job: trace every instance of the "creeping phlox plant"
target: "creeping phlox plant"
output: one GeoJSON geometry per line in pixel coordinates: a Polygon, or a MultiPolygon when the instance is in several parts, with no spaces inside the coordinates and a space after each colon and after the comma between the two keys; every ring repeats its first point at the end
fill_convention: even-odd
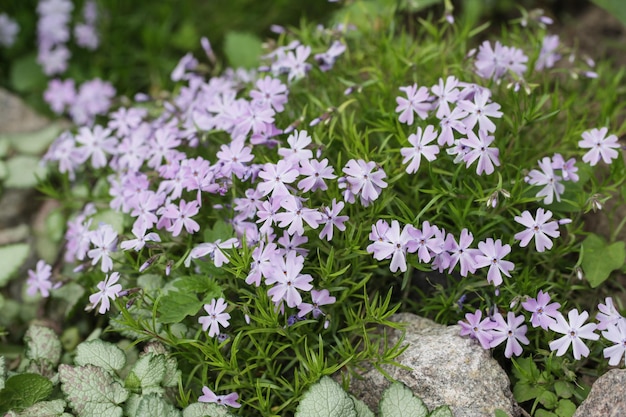
{"type": "MultiPolygon", "coordinates": [[[[86,289],[85,307],[96,315],[105,315],[112,329],[138,341],[159,341],[175,354],[182,373],[179,403],[212,402],[267,416],[293,412],[303,392],[322,376],[371,364],[392,363],[403,347],[388,344],[378,324],[395,325],[386,319],[400,307],[452,324],[460,320],[462,334],[503,356],[541,359],[571,354],[576,361],[563,362],[570,378],[588,362],[622,366],[626,347],[626,324],[610,296],[599,307],[599,324],[587,323],[591,287],[610,289],[609,273],[624,266],[624,247],[582,229],[609,197],[617,199],[626,175],[614,121],[619,112],[616,88],[623,73],[604,78],[607,67],[561,58],[567,51],[539,20],[513,25],[497,40],[462,24],[421,20],[414,34],[397,28],[394,13],[352,15],[348,8],[339,26],[287,30],[269,45],[264,64],[254,71],[230,70],[220,73],[188,54],[171,74],[180,87],[170,95],[118,106],[113,112],[60,135],[44,158],[59,169],[40,188],[62,201],[70,214],[61,261],[66,265],[56,273],[42,260],[27,282],[28,290],[46,297],[60,285],[76,282],[86,289]]],[[[614,224],[610,239],[614,241],[625,223],[614,224]]],[[[205,39],[202,46],[210,57],[210,45],[205,39]]]]}

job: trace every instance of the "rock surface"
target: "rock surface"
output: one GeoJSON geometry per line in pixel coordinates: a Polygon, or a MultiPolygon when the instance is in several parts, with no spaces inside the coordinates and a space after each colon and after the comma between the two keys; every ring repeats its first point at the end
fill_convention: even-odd
{"type": "MultiPolygon", "coordinates": [[[[486,350],[474,341],[459,336],[459,326],[442,326],[431,321],[409,313],[394,315],[392,321],[407,323],[404,343],[409,347],[396,359],[401,365],[412,368],[408,370],[392,366],[384,366],[383,370],[393,378],[403,383],[422,399],[430,410],[440,405],[449,405],[455,417],[493,417],[497,408],[512,416],[519,416],[519,408],[514,401],[510,388],[510,382],[505,372],[486,350]]],[[[353,378],[350,382],[350,392],[369,406],[371,410],[376,411],[383,391],[389,386],[389,381],[375,368],[363,374],[361,379],[353,378]]],[[[391,333],[391,340],[395,342],[403,333],[396,330],[391,333]]]]}
{"type": "Polygon", "coordinates": [[[622,417],[626,416],[626,369],[613,369],[605,374],[595,381],[587,398],[578,408],[573,417],[622,417]]]}

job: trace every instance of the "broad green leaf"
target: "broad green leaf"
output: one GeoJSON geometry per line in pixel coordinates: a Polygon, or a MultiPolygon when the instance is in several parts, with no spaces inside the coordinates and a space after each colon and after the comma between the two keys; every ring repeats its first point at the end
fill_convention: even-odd
{"type": "Polygon", "coordinates": [[[95,214],[92,218],[92,229],[95,229],[102,223],[110,225],[118,234],[124,234],[124,215],[120,213],[113,210],[102,210],[95,214]]]}
{"type": "Polygon", "coordinates": [[[26,345],[26,356],[27,358],[37,362],[45,361],[49,365],[56,367],[61,357],[62,351],[62,346],[58,337],[54,331],[47,327],[36,325],[31,325],[28,329],[24,337],[24,341],[26,345]]]}
{"type": "Polygon", "coordinates": [[[163,323],[176,323],[181,321],[186,317],[190,315],[196,315],[203,305],[196,295],[177,291],[170,291],[159,299],[158,311],[160,315],[160,321],[163,323]]]}
{"type": "Polygon", "coordinates": [[[6,161],[6,166],[8,173],[4,183],[6,187],[13,188],[30,188],[36,186],[38,183],[38,178],[44,178],[47,172],[47,169],[45,165],[40,164],[40,158],[38,157],[27,155],[16,155],[6,161]]]}
{"type": "Polygon", "coordinates": [[[509,414],[504,411],[500,409],[496,409],[495,412],[495,417],[509,417],[509,414]]]}
{"type": "Polygon", "coordinates": [[[23,411],[19,413],[19,417],[61,417],[70,416],[69,414],[65,414],[64,412],[66,405],[65,401],[61,399],[49,401],[41,401],[34,404],[23,411]]]}
{"type": "Polygon", "coordinates": [[[245,32],[230,31],[226,34],[224,42],[224,52],[230,65],[234,68],[253,68],[257,66],[262,52],[262,42],[256,35],[245,32]]]}
{"type": "Polygon", "coordinates": [[[189,276],[186,276],[176,280],[173,285],[183,293],[201,293],[211,297],[212,298],[218,298],[222,293],[222,288],[216,283],[215,279],[205,275],[193,275],[189,276]]]}
{"type": "Polygon", "coordinates": [[[23,243],[13,244],[0,247],[0,265],[3,265],[0,269],[0,288],[4,287],[26,260],[30,251],[30,245],[23,243]]]}
{"type": "Polygon", "coordinates": [[[561,399],[558,404],[557,408],[553,411],[560,417],[572,417],[576,410],[576,405],[571,401],[567,399],[561,399]]]}
{"type": "Polygon", "coordinates": [[[543,409],[539,408],[541,409],[537,409],[534,414],[534,417],[556,417],[558,416],[554,413],[550,411],[543,409]]]}
{"type": "Polygon", "coordinates": [[[74,307],[83,296],[85,292],[85,290],[83,286],[75,282],[69,282],[57,289],[52,292],[52,298],[64,300],[67,304],[67,307],[65,313],[66,316],[71,312],[74,307]]]}
{"type": "Polygon", "coordinates": [[[375,417],[375,415],[364,402],[351,395],[350,396],[350,397],[353,402],[355,410],[357,414],[357,417],[375,417]]]}
{"type": "Polygon", "coordinates": [[[199,402],[188,405],[183,411],[182,417],[204,417],[208,416],[213,417],[235,417],[228,410],[226,407],[222,406],[212,403],[203,403],[199,402]]]}
{"type": "Polygon", "coordinates": [[[616,242],[611,244],[607,244],[602,237],[591,233],[582,243],[581,254],[581,266],[586,277],[592,288],[596,288],[609,277],[611,272],[622,267],[626,259],[626,247],[624,242],[616,242]]]}
{"type": "Polygon", "coordinates": [[[4,161],[0,160],[0,181],[5,179],[6,178],[7,178],[9,172],[6,164],[4,161]]]}
{"type": "Polygon", "coordinates": [[[156,394],[152,394],[147,396],[143,396],[139,403],[135,417],[180,417],[181,413],[163,398],[156,394]]]}
{"type": "Polygon", "coordinates": [[[442,405],[437,407],[430,413],[429,417],[453,417],[453,414],[449,406],[445,405],[442,405]]]}
{"type": "Polygon", "coordinates": [[[140,357],[133,367],[126,380],[125,384],[128,388],[133,389],[141,388],[143,394],[145,394],[146,390],[153,391],[149,388],[156,388],[160,387],[165,375],[166,369],[166,361],[164,355],[157,355],[153,353],[148,353],[140,357]]]}
{"type": "Polygon", "coordinates": [[[4,158],[8,153],[10,145],[9,141],[6,141],[0,140],[0,158],[4,158]]]}
{"type": "Polygon", "coordinates": [[[554,388],[555,392],[559,397],[564,398],[571,398],[573,394],[573,386],[571,383],[564,381],[556,381],[554,384],[554,388]]]}
{"type": "Polygon", "coordinates": [[[63,129],[58,123],[52,123],[40,130],[33,132],[28,132],[9,134],[0,135],[0,141],[7,139],[17,152],[38,156],[45,152],[49,145],[56,139],[63,129]]]}
{"type": "Polygon", "coordinates": [[[82,342],[77,347],[77,353],[75,359],[75,363],[80,366],[87,365],[93,365],[104,369],[111,373],[113,373],[123,368],[126,362],[126,356],[120,348],[113,344],[98,339],[82,342]]]}
{"type": "Polygon", "coordinates": [[[550,391],[545,390],[538,398],[539,402],[546,408],[551,410],[555,408],[556,408],[558,402],[558,398],[556,394],[551,391],[550,391]]]}
{"type": "Polygon", "coordinates": [[[322,377],[318,382],[311,386],[304,395],[297,408],[295,417],[357,417],[355,406],[353,401],[337,382],[328,377],[322,377]]]}
{"type": "Polygon", "coordinates": [[[39,401],[46,399],[52,393],[53,385],[50,380],[38,374],[30,373],[22,373],[11,377],[6,380],[5,386],[0,392],[0,413],[4,413],[11,409],[20,410],[27,408],[39,401]]]}
{"type": "Polygon", "coordinates": [[[222,220],[218,220],[213,224],[213,228],[205,230],[203,237],[205,242],[214,242],[218,240],[224,241],[234,236],[234,232],[232,226],[222,220]]]}
{"type": "Polygon", "coordinates": [[[540,396],[544,392],[544,388],[538,387],[531,384],[527,382],[519,382],[514,385],[513,390],[514,397],[517,402],[520,403],[534,399],[540,396]]]}
{"type": "Polygon", "coordinates": [[[189,51],[195,49],[199,43],[200,37],[197,31],[195,26],[192,21],[186,19],[182,24],[178,30],[174,33],[169,42],[174,46],[178,47],[181,51],[189,51]]]}
{"type": "Polygon", "coordinates": [[[155,274],[145,274],[138,277],[137,281],[137,285],[145,291],[149,293],[163,287],[163,280],[162,276],[155,274]]]}
{"type": "Polygon", "coordinates": [[[622,0],[592,0],[595,4],[603,8],[610,13],[616,18],[626,27],[626,3],[622,0]]]}
{"type": "Polygon", "coordinates": [[[380,408],[380,413],[381,417],[424,417],[428,416],[428,409],[421,400],[413,395],[412,391],[403,384],[395,381],[390,387],[385,390],[381,399],[380,408]]]}
{"type": "Polygon", "coordinates": [[[76,413],[77,417],[122,417],[123,411],[120,405],[129,397],[129,392],[104,369],[91,365],[73,367],[62,363],[59,367],[59,377],[62,384],[61,389],[65,394],[70,405],[76,413]]]}
{"type": "Polygon", "coordinates": [[[14,89],[20,92],[36,91],[45,89],[47,82],[47,78],[40,66],[36,61],[36,54],[32,54],[18,59],[11,65],[10,80],[11,84],[14,89]]]}

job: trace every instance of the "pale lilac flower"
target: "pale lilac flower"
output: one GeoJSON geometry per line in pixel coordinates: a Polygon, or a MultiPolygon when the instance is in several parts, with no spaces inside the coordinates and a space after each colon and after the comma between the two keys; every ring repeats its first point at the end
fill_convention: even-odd
{"type": "Polygon", "coordinates": [[[140,251],[145,246],[146,242],[160,242],[161,240],[157,233],[151,232],[146,234],[147,229],[145,224],[142,222],[135,222],[132,229],[132,232],[135,237],[136,238],[120,242],[120,246],[124,251],[132,249],[136,251],[140,251]]]}
{"type": "Polygon", "coordinates": [[[559,35],[545,35],[543,39],[542,44],[541,50],[538,58],[535,64],[535,70],[540,71],[544,69],[551,68],[555,65],[556,61],[561,60],[561,55],[555,52],[559,45],[559,35]]]}
{"type": "Polygon", "coordinates": [[[116,250],[118,234],[109,224],[101,224],[96,230],[90,233],[90,240],[94,247],[94,249],[92,249],[87,252],[87,256],[92,259],[92,265],[96,265],[101,260],[101,272],[109,272],[113,267],[113,262],[110,255],[116,250]]]}
{"type": "Polygon", "coordinates": [[[277,164],[266,163],[257,176],[265,181],[257,185],[257,189],[265,196],[271,193],[272,197],[278,197],[288,195],[290,194],[285,184],[289,184],[295,181],[299,174],[297,169],[294,169],[292,163],[284,160],[279,160],[277,164]]]}
{"type": "Polygon", "coordinates": [[[107,162],[107,154],[115,154],[118,140],[111,135],[111,129],[105,129],[101,126],[97,125],[92,130],[87,127],[81,127],[75,139],[82,146],[76,149],[81,154],[81,158],[83,162],[91,158],[91,165],[96,169],[106,166],[107,162]]]}
{"type": "Polygon", "coordinates": [[[96,50],[99,45],[99,38],[96,29],[93,25],[79,23],[75,25],[74,30],[74,38],[78,46],[83,47],[90,50],[96,50]]]}
{"type": "Polygon", "coordinates": [[[187,77],[189,71],[192,71],[196,69],[199,63],[190,51],[181,58],[172,72],[170,76],[171,80],[175,82],[179,81],[187,77]]]}
{"type": "Polygon", "coordinates": [[[279,197],[269,197],[268,200],[261,203],[261,207],[258,209],[256,214],[258,219],[255,223],[263,223],[259,229],[262,234],[267,234],[271,232],[273,224],[278,222],[276,216],[281,208],[281,203],[283,196],[279,197]]]}
{"type": "Polygon", "coordinates": [[[302,235],[304,234],[304,222],[314,229],[317,229],[322,219],[321,213],[317,210],[311,209],[303,206],[300,199],[292,196],[289,196],[282,199],[281,207],[286,211],[276,214],[275,219],[279,222],[278,227],[283,228],[289,226],[287,230],[288,234],[291,235],[295,234],[302,235]]]}
{"type": "Polygon", "coordinates": [[[15,42],[18,33],[20,28],[17,22],[9,17],[6,13],[0,13],[0,45],[7,47],[11,47],[15,42]]]}
{"type": "Polygon", "coordinates": [[[398,88],[407,94],[407,98],[397,97],[396,101],[398,105],[395,110],[396,112],[400,112],[399,121],[408,125],[412,125],[414,121],[414,112],[422,119],[426,119],[428,116],[428,111],[432,110],[431,98],[428,91],[428,88],[423,86],[418,88],[417,84],[413,84],[412,86],[402,87],[398,88]]]}
{"type": "Polygon", "coordinates": [[[288,148],[279,148],[278,153],[285,161],[289,162],[293,165],[297,165],[301,160],[308,160],[312,158],[312,151],[306,148],[312,143],[312,139],[306,130],[302,130],[300,131],[296,130],[286,139],[290,147],[288,148]]]}
{"type": "Polygon", "coordinates": [[[583,140],[578,142],[578,146],[582,148],[587,148],[591,149],[582,157],[583,162],[589,163],[591,166],[595,166],[601,159],[607,164],[611,164],[612,160],[618,157],[618,153],[617,149],[621,148],[616,135],[610,135],[606,137],[608,130],[607,126],[600,129],[595,128],[582,133],[583,140]]]}
{"type": "Polygon", "coordinates": [[[92,124],[96,115],[105,114],[109,109],[112,103],[112,100],[115,95],[115,90],[110,82],[105,82],[99,79],[94,79],[85,82],[80,86],[76,98],[70,107],[69,112],[75,124],[79,125],[84,124],[92,124]]]}
{"type": "Polygon", "coordinates": [[[53,79],[49,81],[48,86],[43,96],[45,101],[49,104],[53,112],[60,114],[64,112],[66,108],[74,102],[76,95],[75,85],[73,79],[68,79],[63,81],[59,79],[53,79]]]}
{"type": "Polygon", "coordinates": [[[595,323],[583,324],[590,315],[585,311],[579,313],[577,309],[572,309],[568,314],[569,324],[561,313],[556,316],[556,322],[549,327],[552,331],[566,335],[549,343],[551,351],[557,350],[556,356],[563,356],[571,344],[573,348],[573,355],[576,360],[589,355],[589,349],[581,339],[598,340],[600,336],[594,332],[597,327],[595,323]]]}
{"type": "Polygon", "coordinates": [[[474,257],[477,251],[479,250],[470,248],[473,241],[473,234],[465,227],[461,232],[458,244],[451,233],[446,237],[444,249],[450,253],[450,264],[448,273],[451,273],[453,269],[458,263],[460,266],[460,272],[461,276],[466,277],[469,272],[473,274],[476,270],[474,257]]]}
{"type": "Polygon", "coordinates": [[[543,204],[551,204],[556,196],[556,201],[560,201],[560,196],[564,191],[564,186],[560,183],[561,177],[555,174],[549,157],[544,157],[542,160],[538,162],[541,171],[535,169],[531,170],[525,180],[528,183],[532,185],[545,186],[535,195],[538,197],[544,197],[543,204]]]}
{"type": "Polygon", "coordinates": [[[304,259],[294,251],[290,251],[286,255],[284,263],[276,267],[268,284],[274,283],[274,286],[268,290],[268,294],[274,303],[278,303],[282,300],[286,301],[288,307],[296,307],[302,303],[302,299],[298,290],[305,291],[309,291],[313,288],[310,283],[314,278],[308,274],[301,274],[304,264],[304,259]]]}
{"type": "Polygon", "coordinates": [[[453,130],[463,134],[467,133],[467,128],[462,120],[467,116],[467,113],[463,110],[457,107],[455,107],[449,114],[445,115],[440,118],[440,124],[441,132],[438,138],[437,142],[439,146],[447,145],[450,146],[454,145],[455,140],[453,130]]]}
{"type": "Polygon", "coordinates": [[[460,139],[460,144],[468,148],[468,149],[463,158],[467,168],[468,167],[477,160],[476,174],[480,175],[484,172],[488,175],[492,174],[495,170],[494,166],[500,166],[499,155],[499,149],[495,147],[488,147],[494,142],[494,137],[488,135],[486,131],[479,130],[477,137],[472,130],[467,130],[467,138],[460,139]]]}
{"type": "Polygon", "coordinates": [[[496,126],[490,118],[501,118],[503,114],[500,110],[500,105],[494,102],[490,102],[491,94],[489,90],[481,89],[475,93],[472,100],[465,99],[461,100],[457,103],[458,108],[465,111],[467,113],[467,117],[463,121],[466,126],[468,131],[471,130],[478,124],[479,130],[483,130],[489,133],[495,132],[496,126]]]}
{"type": "Polygon", "coordinates": [[[382,169],[376,170],[377,166],[375,162],[371,161],[367,162],[361,159],[358,160],[350,159],[342,170],[347,176],[346,181],[349,186],[348,191],[355,195],[360,195],[361,204],[368,207],[369,203],[377,199],[382,189],[387,187],[387,183],[384,181],[386,174],[382,169]]]}
{"type": "Polygon", "coordinates": [[[410,162],[405,171],[410,174],[418,171],[422,156],[427,160],[431,162],[436,159],[436,156],[439,152],[439,147],[436,145],[427,145],[431,142],[436,139],[438,135],[433,126],[429,124],[423,131],[421,127],[417,127],[417,133],[409,135],[408,140],[414,147],[405,147],[400,150],[401,154],[404,158],[402,162],[404,164],[410,162]]]}
{"type": "Polygon", "coordinates": [[[99,313],[102,314],[106,313],[110,307],[110,301],[112,301],[119,297],[123,287],[117,283],[120,277],[119,272],[113,272],[112,274],[106,275],[105,279],[97,284],[99,291],[89,296],[89,300],[93,309],[100,303],[99,313]]]}
{"type": "Polygon", "coordinates": [[[307,256],[309,250],[301,246],[308,242],[308,238],[303,235],[295,234],[291,237],[285,230],[283,234],[278,240],[278,244],[282,246],[282,250],[280,247],[278,250],[280,255],[285,255],[285,254],[293,251],[302,256],[307,256]]]}
{"type": "Polygon", "coordinates": [[[522,50],[517,48],[504,46],[497,40],[493,49],[489,41],[485,41],[479,47],[475,62],[476,72],[479,76],[489,79],[498,80],[502,78],[509,72],[514,73],[516,78],[521,78],[526,68],[526,64],[528,57],[524,54],[522,50]]]}
{"type": "Polygon", "coordinates": [[[313,159],[308,159],[300,160],[300,165],[299,174],[306,177],[298,182],[297,186],[302,192],[315,191],[318,189],[324,191],[328,188],[324,180],[327,179],[334,179],[338,177],[333,172],[333,167],[328,166],[328,159],[325,158],[321,161],[313,159]]]}
{"type": "Polygon", "coordinates": [[[620,322],[626,321],[622,315],[618,311],[613,302],[612,297],[605,297],[605,304],[598,304],[598,309],[600,312],[596,314],[596,319],[599,322],[597,326],[598,330],[604,330],[620,322]]]}
{"type": "Polygon", "coordinates": [[[626,357],[626,321],[622,320],[611,326],[602,332],[602,336],[606,339],[614,343],[614,345],[606,348],[603,351],[604,357],[609,359],[609,366],[618,366],[622,360],[622,359],[626,357]]]}
{"type": "Polygon", "coordinates": [[[229,263],[230,261],[227,255],[221,249],[231,249],[239,246],[239,241],[235,238],[231,238],[222,242],[220,238],[214,242],[206,242],[195,246],[190,252],[184,263],[186,267],[190,266],[192,260],[202,258],[208,255],[212,259],[215,266],[219,268],[225,264],[229,263]]]}
{"type": "Polygon", "coordinates": [[[438,84],[431,87],[431,91],[435,97],[434,105],[437,110],[436,116],[439,120],[451,113],[450,104],[456,103],[459,95],[458,84],[459,86],[459,80],[453,76],[448,76],[445,81],[441,78],[439,79],[438,84]]]}
{"type": "Polygon", "coordinates": [[[320,69],[324,72],[329,71],[333,66],[336,60],[346,49],[346,47],[341,41],[335,40],[326,52],[320,54],[316,54],[314,57],[315,61],[319,64],[320,69]]]}
{"type": "Polygon", "coordinates": [[[336,297],[330,295],[329,290],[325,289],[319,291],[315,290],[311,290],[311,294],[312,304],[301,302],[298,306],[299,311],[298,314],[299,317],[303,317],[310,312],[312,312],[313,318],[317,319],[321,315],[325,315],[320,306],[332,304],[336,302],[336,297]]]}
{"type": "Polygon", "coordinates": [[[564,160],[563,156],[557,153],[552,158],[552,168],[561,170],[561,176],[564,181],[569,181],[576,182],[579,180],[579,176],[576,173],[579,169],[575,166],[576,160],[575,158],[571,158],[567,161],[564,160]]]}
{"type": "Polygon", "coordinates": [[[341,231],[345,231],[346,227],[344,223],[349,220],[349,216],[340,216],[339,213],[344,207],[344,202],[338,202],[333,198],[331,205],[331,207],[325,207],[322,212],[322,219],[320,220],[320,224],[325,224],[319,236],[320,239],[326,238],[330,242],[333,238],[333,232],[335,227],[341,231]]]}
{"type": "Polygon", "coordinates": [[[539,290],[536,299],[532,298],[529,298],[521,304],[524,309],[532,313],[531,321],[532,327],[540,327],[546,330],[552,325],[556,323],[556,318],[559,313],[558,310],[561,306],[558,302],[550,303],[551,299],[549,294],[539,290]]]}
{"type": "Polygon", "coordinates": [[[217,395],[212,392],[207,386],[202,387],[203,395],[198,398],[198,402],[213,403],[220,405],[229,406],[235,408],[239,408],[242,406],[236,401],[239,399],[239,395],[235,392],[225,395],[217,395]]]}
{"type": "Polygon", "coordinates": [[[522,315],[516,317],[513,312],[507,312],[507,321],[505,322],[503,317],[500,313],[496,313],[493,317],[495,319],[496,325],[491,331],[493,338],[490,343],[490,347],[496,347],[506,340],[505,357],[510,358],[514,355],[517,356],[521,355],[523,351],[521,344],[528,345],[530,342],[526,336],[527,326],[522,324],[524,323],[524,316],[522,315]]]}
{"type": "Polygon", "coordinates": [[[203,308],[207,314],[207,316],[198,317],[198,321],[202,326],[203,331],[208,331],[208,336],[213,337],[220,334],[220,325],[225,328],[229,326],[230,314],[225,312],[227,305],[223,298],[214,299],[211,300],[210,304],[204,304],[203,308]]]}
{"type": "Polygon", "coordinates": [[[526,247],[529,243],[534,237],[536,250],[540,252],[551,249],[553,244],[549,237],[556,238],[560,236],[559,226],[556,221],[547,221],[553,216],[550,210],[545,211],[543,208],[538,208],[536,214],[535,218],[526,210],[519,216],[514,217],[515,221],[527,227],[527,229],[514,235],[515,240],[520,240],[520,247],[526,247]]]}
{"type": "Polygon", "coordinates": [[[49,297],[51,289],[59,288],[60,283],[54,284],[50,280],[52,276],[52,267],[43,260],[39,260],[36,265],[36,271],[28,270],[28,278],[26,282],[27,286],[27,294],[30,296],[34,296],[38,291],[45,298],[49,297]]]}
{"type": "Polygon", "coordinates": [[[267,125],[274,123],[274,118],[275,112],[272,107],[268,104],[264,106],[258,105],[244,100],[242,101],[238,101],[239,104],[237,113],[234,116],[235,126],[231,135],[235,138],[245,136],[252,131],[253,134],[259,134],[267,129],[267,125]]]}
{"type": "Polygon", "coordinates": [[[190,217],[192,217],[199,213],[198,201],[192,201],[188,203],[184,200],[180,200],[178,208],[176,205],[171,203],[166,206],[161,216],[172,221],[170,226],[165,229],[170,231],[174,237],[178,236],[181,233],[183,226],[188,233],[192,234],[200,230],[199,224],[190,217]]]}
{"type": "Polygon", "coordinates": [[[427,263],[431,261],[432,256],[440,253],[443,251],[444,243],[444,239],[441,238],[438,232],[438,228],[436,225],[432,225],[427,221],[422,222],[422,229],[418,229],[412,226],[409,230],[410,234],[415,243],[415,248],[411,251],[413,252],[417,251],[419,261],[427,263]]]}
{"type": "Polygon", "coordinates": [[[285,57],[281,64],[281,69],[288,71],[288,81],[290,82],[304,77],[311,68],[311,65],[306,62],[311,52],[311,48],[308,46],[300,45],[295,48],[295,52],[289,51],[285,57]]]}
{"type": "Polygon", "coordinates": [[[460,336],[467,336],[478,341],[483,349],[490,349],[490,344],[493,339],[493,334],[490,332],[497,326],[496,322],[487,317],[481,321],[482,313],[479,309],[474,313],[467,313],[465,316],[466,321],[458,321],[458,323],[461,327],[460,336]]]}
{"type": "Polygon", "coordinates": [[[261,282],[261,277],[267,279],[270,275],[274,267],[274,259],[280,255],[276,244],[272,242],[268,243],[260,242],[258,247],[256,247],[252,253],[252,259],[251,268],[245,280],[247,284],[251,285],[253,284],[258,287],[261,282]]]}
{"type": "Polygon", "coordinates": [[[241,179],[245,176],[248,168],[246,164],[252,161],[254,157],[249,146],[245,146],[245,141],[242,139],[233,139],[229,145],[222,145],[216,155],[219,160],[220,168],[220,174],[225,177],[230,177],[233,173],[237,178],[241,179]]]}
{"type": "Polygon", "coordinates": [[[391,272],[395,272],[399,269],[402,272],[407,271],[406,252],[415,252],[417,249],[417,244],[414,238],[411,234],[411,230],[415,228],[411,225],[405,225],[400,232],[400,226],[398,220],[393,220],[390,227],[386,232],[383,240],[377,240],[368,247],[368,252],[372,251],[373,257],[377,260],[381,260],[391,258],[390,268],[391,272]]]}
{"type": "Polygon", "coordinates": [[[269,105],[274,108],[276,112],[281,112],[284,110],[284,106],[288,100],[288,91],[287,86],[280,82],[280,80],[267,76],[263,78],[258,79],[255,84],[257,90],[251,90],[250,95],[253,100],[253,104],[258,104],[262,106],[266,106],[269,105]]]}
{"type": "Polygon", "coordinates": [[[491,238],[487,238],[486,242],[479,242],[478,248],[481,252],[481,254],[475,256],[475,267],[478,268],[489,267],[487,278],[489,282],[493,283],[497,288],[503,281],[501,274],[502,273],[508,277],[510,277],[510,271],[514,270],[514,265],[512,262],[501,259],[511,252],[511,248],[509,244],[502,245],[500,238],[495,241],[491,238]]]}

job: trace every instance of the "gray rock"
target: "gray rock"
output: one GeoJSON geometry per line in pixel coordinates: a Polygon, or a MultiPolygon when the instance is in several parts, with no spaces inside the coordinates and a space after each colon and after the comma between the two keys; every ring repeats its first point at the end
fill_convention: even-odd
{"type": "Polygon", "coordinates": [[[626,416],[626,369],[613,369],[605,374],[595,381],[587,398],[578,408],[573,417],[622,417],[626,416]]]}
{"type": "MultiPolygon", "coordinates": [[[[474,341],[459,336],[459,326],[441,326],[431,321],[409,313],[394,315],[392,320],[406,323],[406,333],[403,343],[409,346],[395,361],[411,370],[393,366],[384,366],[383,370],[395,380],[402,382],[421,398],[430,410],[440,405],[449,405],[455,417],[493,417],[496,409],[501,409],[513,417],[520,414],[509,387],[510,382],[505,372],[486,350],[474,341]]],[[[350,382],[350,392],[358,398],[364,401],[372,410],[377,411],[382,392],[390,383],[378,370],[373,369],[361,374],[362,378],[352,378],[350,382]]],[[[392,341],[397,341],[403,332],[395,330],[390,333],[392,341]]]]}
{"type": "Polygon", "coordinates": [[[47,119],[41,116],[24,104],[21,99],[5,90],[0,88],[0,133],[12,133],[34,131],[41,129],[49,123],[47,119]]]}

